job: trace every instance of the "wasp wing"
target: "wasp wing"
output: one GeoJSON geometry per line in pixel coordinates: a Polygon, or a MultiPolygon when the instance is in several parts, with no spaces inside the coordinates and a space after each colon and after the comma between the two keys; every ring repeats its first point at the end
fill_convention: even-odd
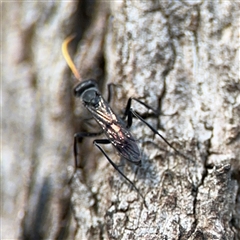
{"type": "Polygon", "coordinates": [[[112,110],[107,102],[101,97],[100,96],[99,105],[96,109],[96,107],[86,106],[96,120],[104,131],[106,135],[113,145],[116,148],[120,155],[121,155],[126,159],[134,163],[135,164],[140,165],[141,163],[140,155],[140,151],[135,139],[134,138],[131,133],[125,126],[125,124],[123,120],[117,117],[117,116],[112,110]]]}

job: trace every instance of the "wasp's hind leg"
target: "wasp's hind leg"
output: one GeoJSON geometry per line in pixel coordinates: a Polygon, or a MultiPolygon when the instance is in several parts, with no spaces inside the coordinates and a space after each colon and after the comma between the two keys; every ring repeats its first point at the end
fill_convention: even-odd
{"type": "Polygon", "coordinates": [[[94,145],[102,152],[109,162],[118,173],[134,187],[134,188],[144,201],[144,203],[146,206],[145,201],[143,195],[141,194],[139,190],[131,180],[120,171],[118,167],[110,158],[106,153],[104,150],[101,146],[101,144],[110,144],[111,142],[107,139],[97,139],[93,141],[94,145]]]}
{"type": "Polygon", "coordinates": [[[181,153],[166,140],[159,132],[144,119],[135,111],[131,108],[132,100],[134,100],[144,106],[148,109],[152,110],[152,111],[157,117],[159,114],[159,112],[143,102],[135,98],[129,98],[127,104],[124,115],[123,119],[126,119],[127,116],[127,126],[128,128],[131,127],[132,123],[133,116],[134,116],[144,123],[146,125],[156,134],[170,147],[180,155],[184,155],[181,153]]]}

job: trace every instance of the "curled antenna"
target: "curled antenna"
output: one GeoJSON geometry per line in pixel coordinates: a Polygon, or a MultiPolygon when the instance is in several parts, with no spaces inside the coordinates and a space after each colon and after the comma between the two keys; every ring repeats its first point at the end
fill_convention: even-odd
{"type": "Polygon", "coordinates": [[[64,42],[62,44],[62,52],[65,59],[68,65],[76,78],[80,81],[81,81],[81,77],[78,71],[69,54],[68,49],[68,44],[74,39],[76,35],[74,34],[69,36],[64,40],[64,42]]]}

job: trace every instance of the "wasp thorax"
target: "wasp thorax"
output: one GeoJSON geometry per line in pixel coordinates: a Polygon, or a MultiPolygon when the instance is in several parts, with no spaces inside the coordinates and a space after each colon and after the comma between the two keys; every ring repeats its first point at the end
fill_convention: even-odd
{"type": "Polygon", "coordinates": [[[85,104],[94,106],[95,108],[99,106],[100,99],[100,95],[99,94],[96,90],[97,89],[88,89],[90,90],[86,90],[82,95],[82,100],[85,104]]]}

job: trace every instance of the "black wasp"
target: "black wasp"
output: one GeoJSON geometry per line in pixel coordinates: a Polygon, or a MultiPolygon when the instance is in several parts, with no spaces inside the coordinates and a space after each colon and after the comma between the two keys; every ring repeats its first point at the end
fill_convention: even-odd
{"type": "MultiPolygon", "coordinates": [[[[129,98],[123,118],[121,118],[113,112],[109,104],[102,96],[98,88],[97,81],[90,79],[80,82],[74,89],[74,96],[80,98],[84,106],[89,110],[93,117],[98,123],[102,130],[100,133],[76,133],[74,136],[74,151],[75,163],[77,167],[78,158],[77,143],[84,137],[92,137],[100,135],[101,133],[105,133],[107,139],[95,139],[93,142],[104,155],[113,167],[134,187],[139,194],[143,197],[132,181],[121,172],[118,167],[109,157],[101,146],[103,144],[112,144],[121,156],[127,160],[139,166],[141,165],[141,153],[139,148],[135,139],[129,130],[132,124],[133,115],[135,116],[149,127],[153,132],[159,136],[172,148],[177,152],[178,152],[161,134],[148,123],[137,113],[131,108],[132,99],[134,100],[151,110],[157,115],[159,114],[152,108],[136,98],[129,98]],[[126,123],[124,120],[127,118],[126,123]]],[[[65,57],[76,78],[80,80],[80,76],[67,51],[67,44],[74,38],[70,36],[64,41],[62,50],[65,57]]]]}

